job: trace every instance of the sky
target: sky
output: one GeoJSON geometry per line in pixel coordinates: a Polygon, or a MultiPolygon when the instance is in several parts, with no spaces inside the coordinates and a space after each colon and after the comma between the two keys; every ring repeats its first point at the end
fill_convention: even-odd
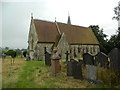
{"type": "Polygon", "coordinates": [[[114,6],[115,8],[118,4],[118,1],[120,0],[2,0],[2,2],[0,2],[0,25],[0,35],[2,36],[0,40],[0,46],[4,47],[17,48],[21,48],[19,49],[26,48],[27,48],[28,45],[27,40],[28,42],[28,37],[30,25],[31,17],[31,13],[33,13],[33,18],[35,19],[39,19],[51,21],[55,22],[55,18],[56,16],[56,21],[64,23],[67,23],[68,16],[68,12],[69,12],[71,20],[71,22],[73,25],[77,25],[81,26],[88,27],[91,25],[99,25],[101,29],[102,27],[104,32],[104,33],[108,35],[108,37],[109,39],[111,35],[116,34],[116,31],[118,27],[118,23],[116,20],[112,20],[112,18],[114,15],[114,6]]]}

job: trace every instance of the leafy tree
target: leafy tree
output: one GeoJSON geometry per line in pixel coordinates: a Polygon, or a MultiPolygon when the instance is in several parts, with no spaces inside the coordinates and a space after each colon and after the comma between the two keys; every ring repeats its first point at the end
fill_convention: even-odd
{"type": "Polygon", "coordinates": [[[16,54],[20,56],[22,53],[23,52],[19,49],[14,50],[16,51],[16,54]]]}
{"type": "Polygon", "coordinates": [[[99,29],[101,28],[97,25],[90,25],[89,28],[91,28],[94,33],[100,44],[100,51],[105,52],[103,53],[108,53],[107,48],[106,50],[107,42],[107,38],[106,40],[107,35],[103,33],[103,29],[99,29]]]}
{"type": "Polygon", "coordinates": [[[12,57],[11,64],[14,64],[14,60],[17,54],[16,55],[16,51],[12,50],[9,50],[6,54],[12,57]]]}
{"type": "Polygon", "coordinates": [[[16,51],[12,50],[9,50],[6,54],[12,57],[13,58],[15,58],[17,54],[16,55],[16,51]]]}
{"type": "Polygon", "coordinates": [[[117,4],[119,5],[115,7],[114,10],[115,16],[112,18],[114,19],[118,20],[116,21],[120,20],[120,4],[117,4]]]}
{"type": "Polygon", "coordinates": [[[26,58],[27,51],[24,51],[23,54],[24,57],[26,58]]]}
{"type": "Polygon", "coordinates": [[[5,50],[9,50],[9,47],[5,47],[5,50]]]}

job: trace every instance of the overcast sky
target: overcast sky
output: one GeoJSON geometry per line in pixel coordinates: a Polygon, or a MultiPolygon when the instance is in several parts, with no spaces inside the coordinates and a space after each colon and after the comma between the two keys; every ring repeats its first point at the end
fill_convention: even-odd
{"type": "Polygon", "coordinates": [[[112,18],[114,15],[114,7],[118,5],[118,1],[120,0],[37,0],[2,0],[2,5],[0,3],[0,13],[1,11],[2,8],[2,17],[1,16],[0,14],[0,18],[2,18],[2,23],[0,21],[0,25],[2,25],[2,31],[3,32],[0,31],[1,34],[2,32],[2,46],[4,47],[17,48],[27,48],[27,46],[28,34],[30,25],[31,13],[33,13],[33,17],[39,19],[47,20],[51,21],[55,21],[55,16],[57,20],[59,22],[61,22],[66,23],[68,18],[68,12],[69,10],[71,21],[71,23],[74,25],[84,26],[87,27],[90,25],[99,25],[101,29],[102,28],[104,29],[104,33],[108,35],[109,36],[116,33],[116,28],[117,30],[118,23],[116,20],[112,20],[112,18]]]}

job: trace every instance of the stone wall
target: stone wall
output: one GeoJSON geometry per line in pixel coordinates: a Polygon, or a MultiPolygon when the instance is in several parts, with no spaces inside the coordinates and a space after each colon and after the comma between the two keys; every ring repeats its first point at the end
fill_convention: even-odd
{"type": "Polygon", "coordinates": [[[49,52],[51,52],[51,49],[53,45],[53,43],[38,43],[35,51],[34,50],[35,54],[35,56],[34,54],[35,58],[34,56],[35,60],[45,60],[45,48],[46,46],[46,50],[49,52]]]}
{"type": "MultiPolygon", "coordinates": [[[[69,57],[70,58],[71,55],[71,57],[72,58],[81,58],[83,54],[83,53],[87,53],[88,52],[94,55],[98,53],[99,51],[100,53],[99,46],[97,45],[68,45],[68,44],[64,42],[64,43],[61,44],[58,49],[58,52],[62,59],[65,59],[66,56],[65,55],[66,51],[71,52],[71,54],[69,57]]],[[[34,51],[34,60],[45,60],[45,56],[44,52],[45,54],[44,50],[45,52],[44,48],[46,47],[46,49],[48,52],[52,52],[52,49],[51,49],[53,45],[53,43],[38,43],[36,49],[34,51]]]]}
{"type": "Polygon", "coordinates": [[[88,52],[89,53],[93,54],[94,55],[98,53],[99,52],[100,52],[99,46],[97,45],[70,45],[71,58],[81,58],[83,54],[88,52]]]}

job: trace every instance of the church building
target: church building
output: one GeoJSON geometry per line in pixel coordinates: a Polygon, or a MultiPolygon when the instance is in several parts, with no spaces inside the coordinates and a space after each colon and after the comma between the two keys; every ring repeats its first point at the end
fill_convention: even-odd
{"type": "Polygon", "coordinates": [[[68,58],[81,58],[84,53],[88,53],[87,52],[95,55],[96,54],[99,52],[100,52],[99,45],[99,43],[93,32],[90,28],[86,27],[85,27],[74,25],[71,24],[70,16],[68,16],[68,20],[67,23],[63,23],[57,22],[55,19],[55,22],[48,21],[36,19],[33,19],[33,16],[31,16],[30,31],[29,30],[28,43],[28,54],[31,60],[44,60],[45,58],[45,50],[50,53],[51,53],[54,48],[58,49],[57,50],[57,52],[61,58],[61,59],[65,59],[65,54],[67,50],[70,54],[70,57],[68,58]]]}

